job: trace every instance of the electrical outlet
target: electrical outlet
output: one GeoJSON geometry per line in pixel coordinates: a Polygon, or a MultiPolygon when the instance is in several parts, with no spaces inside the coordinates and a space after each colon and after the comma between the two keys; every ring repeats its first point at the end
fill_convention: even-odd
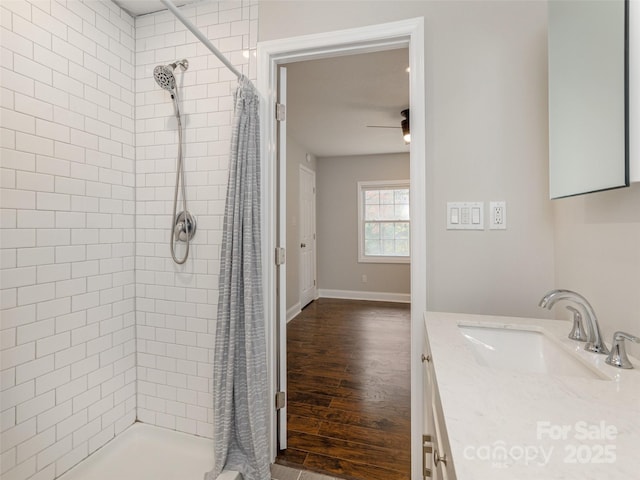
{"type": "Polygon", "coordinates": [[[363,274],[361,278],[362,279],[362,283],[367,283],[368,279],[366,274],[363,274]]]}
{"type": "Polygon", "coordinates": [[[506,202],[502,201],[491,201],[489,210],[490,214],[490,224],[489,228],[493,230],[506,230],[506,202]]]}

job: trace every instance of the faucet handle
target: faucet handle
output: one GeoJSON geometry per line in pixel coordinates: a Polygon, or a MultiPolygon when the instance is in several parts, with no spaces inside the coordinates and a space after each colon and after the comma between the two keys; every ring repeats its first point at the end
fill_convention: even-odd
{"type": "Polygon", "coordinates": [[[608,364],[619,368],[628,369],[634,368],[626,353],[624,340],[626,339],[640,344],[640,338],[636,336],[620,331],[614,333],[612,344],[611,351],[605,361],[608,364]]]}
{"type": "Polygon", "coordinates": [[[566,309],[573,314],[573,326],[571,331],[568,335],[568,338],[577,341],[582,342],[586,342],[587,336],[583,326],[582,315],[579,310],[572,306],[566,306],[566,309]]]}

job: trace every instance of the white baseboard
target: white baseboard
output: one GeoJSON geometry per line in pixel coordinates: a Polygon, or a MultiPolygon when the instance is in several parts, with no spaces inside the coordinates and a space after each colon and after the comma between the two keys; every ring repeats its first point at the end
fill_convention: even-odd
{"type": "Polygon", "coordinates": [[[379,301],[402,303],[410,303],[410,294],[383,292],[353,291],[348,290],[318,289],[318,298],[325,298],[347,299],[356,300],[379,301]]]}
{"type": "Polygon", "coordinates": [[[287,323],[289,323],[296,316],[301,312],[300,302],[298,302],[295,304],[287,310],[286,315],[287,323]]]}

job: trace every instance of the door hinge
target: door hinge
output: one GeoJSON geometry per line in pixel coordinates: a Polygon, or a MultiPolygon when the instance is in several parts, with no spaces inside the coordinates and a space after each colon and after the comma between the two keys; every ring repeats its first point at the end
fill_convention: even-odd
{"type": "Polygon", "coordinates": [[[316,285],[316,280],[314,278],[313,284],[315,288],[316,285]]]}
{"type": "Polygon", "coordinates": [[[286,393],[284,392],[280,391],[276,393],[275,402],[277,411],[285,407],[286,405],[286,393]]]}
{"type": "Polygon", "coordinates": [[[426,480],[432,478],[432,473],[431,469],[427,467],[427,458],[430,459],[433,452],[433,444],[432,439],[430,435],[423,435],[422,457],[423,471],[423,476],[426,480]]]}
{"type": "Polygon", "coordinates": [[[275,252],[275,262],[276,266],[279,266],[285,264],[286,260],[286,252],[285,248],[280,247],[276,247],[275,252]]]}
{"type": "Polygon", "coordinates": [[[276,106],[276,120],[279,121],[286,121],[286,106],[285,104],[277,103],[276,106]]]}

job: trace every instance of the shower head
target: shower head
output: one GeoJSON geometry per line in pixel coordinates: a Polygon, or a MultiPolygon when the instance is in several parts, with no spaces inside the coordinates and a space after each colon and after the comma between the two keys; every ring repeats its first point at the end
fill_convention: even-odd
{"type": "Polygon", "coordinates": [[[177,66],[180,66],[185,71],[189,66],[188,60],[185,59],[177,61],[168,65],[159,65],[154,68],[153,76],[160,87],[171,92],[175,89],[175,83],[174,71],[177,66]]]}
{"type": "Polygon", "coordinates": [[[175,78],[173,74],[173,69],[168,66],[160,65],[155,67],[153,73],[155,80],[161,88],[166,90],[171,91],[175,88],[175,78]]]}

